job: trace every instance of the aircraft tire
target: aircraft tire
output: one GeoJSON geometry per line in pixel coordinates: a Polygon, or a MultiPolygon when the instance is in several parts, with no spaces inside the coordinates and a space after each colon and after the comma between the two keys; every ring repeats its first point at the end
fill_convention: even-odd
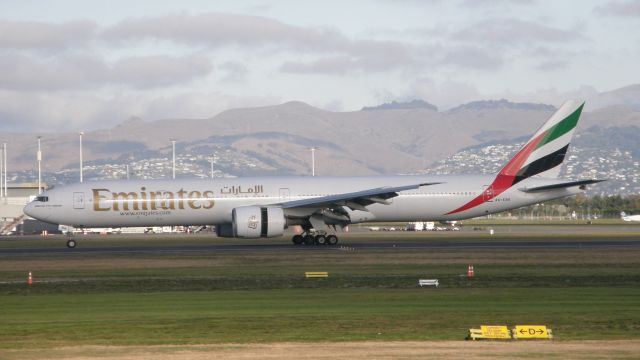
{"type": "Polygon", "coordinates": [[[338,242],[339,241],[337,236],[333,235],[328,235],[326,238],[326,244],[329,245],[336,245],[338,242]]]}
{"type": "Polygon", "coordinates": [[[76,246],[76,241],[74,240],[68,240],[66,244],[67,247],[70,248],[75,248],[76,246]]]}
{"type": "Polygon", "coordinates": [[[298,234],[293,236],[292,241],[295,245],[301,245],[303,242],[303,238],[302,236],[298,234]]]}
{"type": "Polygon", "coordinates": [[[307,235],[303,237],[303,243],[308,246],[314,245],[315,241],[315,240],[314,236],[311,235],[307,235]]]}
{"type": "Polygon", "coordinates": [[[314,241],[316,245],[323,245],[327,244],[327,238],[323,235],[316,235],[314,241]]]}

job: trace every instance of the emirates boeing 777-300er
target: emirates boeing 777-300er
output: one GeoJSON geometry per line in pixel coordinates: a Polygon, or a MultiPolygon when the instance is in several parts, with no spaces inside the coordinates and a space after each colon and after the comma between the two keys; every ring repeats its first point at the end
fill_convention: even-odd
{"type": "MultiPolygon", "coordinates": [[[[337,244],[336,229],[362,222],[419,221],[454,221],[496,213],[579,193],[600,180],[564,180],[557,178],[584,104],[577,101],[565,102],[498,173],[493,175],[419,175],[336,177],[307,177],[303,176],[227,178],[191,180],[140,180],[85,182],[52,189],[43,193],[25,207],[24,212],[31,217],[50,223],[81,227],[127,227],[183,225],[215,225],[217,235],[223,237],[254,238],[282,236],[287,227],[300,226],[303,231],[292,239],[295,244],[337,244]]],[[[76,244],[72,238],[66,245],[74,248],[76,244]]]]}

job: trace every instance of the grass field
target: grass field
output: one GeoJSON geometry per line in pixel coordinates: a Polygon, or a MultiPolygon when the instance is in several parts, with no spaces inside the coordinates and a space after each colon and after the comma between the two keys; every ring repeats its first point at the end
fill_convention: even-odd
{"type": "MultiPolygon", "coordinates": [[[[462,340],[468,328],[486,324],[545,324],[551,327],[558,341],[592,339],[638,339],[640,332],[640,248],[608,249],[450,250],[404,250],[308,251],[274,252],[264,251],[161,253],[146,254],[124,253],[25,255],[0,255],[0,348],[4,350],[83,345],[137,345],[351,341],[462,340]],[[303,271],[330,271],[329,279],[304,280],[303,271]],[[440,288],[417,288],[418,278],[439,278],[440,288]],[[474,264],[476,275],[471,281],[464,276],[468,264],[474,264]],[[25,283],[28,270],[34,273],[36,283],[29,288],[25,283]]],[[[204,237],[179,238],[168,236],[153,240],[137,236],[134,240],[147,246],[218,240],[204,237]]],[[[557,237],[582,236],[591,240],[639,238],[640,233],[626,232],[616,237],[609,229],[583,235],[572,233],[557,237]]],[[[0,245],[5,248],[36,246],[62,246],[62,240],[11,240],[0,245]]],[[[127,239],[95,237],[80,244],[84,246],[119,246],[127,239]]],[[[415,234],[384,234],[378,241],[393,241],[402,235],[413,241],[432,241],[415,234]]],[[[452,241],[474,241],[486,236],[446,233],[445,238],[452,241]]],[[[351,234],[343,240],[356,242],[368,234],[351,234]]],[[[502,236],[502,240],[513,240],[525,235],[513,232],[502,236]]],[[[540,237],[550,239],[548,232],[540,237]]]]}
{"type": "Polygon", "coordinates": [[[640,290],[629,288],[567,288],[557,289],[521,288],[499,289],[368,289],[308,289],[163,292],[144,293],[134,292],[100,293],[78,295],[64,294],[29,296],[13,296],[3,300],[3,319],[0,334],[5,348],[34,348],[76,344],[121,345],[197,344],[228,342],[331,341],[377,340],[435,340],[464,338],[467,329],[482,324],[548,324],[559,339],[614,339],[635,337],[640,328],[640,290]]]}

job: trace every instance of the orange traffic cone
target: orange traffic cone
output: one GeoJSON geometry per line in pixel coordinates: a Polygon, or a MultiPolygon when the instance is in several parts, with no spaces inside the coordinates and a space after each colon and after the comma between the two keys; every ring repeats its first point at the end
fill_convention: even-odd
{"type": "Polygon", "coordinates": [[[34,284],[33,283],[33,279],[31,271],[29,271],[28,276],[27,284],[30,285],[34,284]]]}
{"type": "Polygon", "coordinates": [[[474,276],[474,269],[473,265],[469,265],[468,268],[467,277],[469,278],[473,278],[474,276]]]}

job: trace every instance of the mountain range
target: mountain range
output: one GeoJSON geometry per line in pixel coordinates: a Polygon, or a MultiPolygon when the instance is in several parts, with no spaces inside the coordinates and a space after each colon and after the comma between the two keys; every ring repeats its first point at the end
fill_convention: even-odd
{"type": "MultiPolygon", "coordinates": [[[[176,140],[177,153],[199,155],[222,151],[230,158],[241,158],[251,163],[251,167],[235,168],[231,162],[225,172],[236,175],[281,174],[310,174],[310,147],[316,147],[316,173],[320,175],[358,175],[412,173],[419,171],[466,148],[497,142],[525,140],[554,112],[553,105],[517,103],[502,99],[471,102],[442,113],[428,102],[420,100],[404,103],[397,102],[350,112],[330,112],[297,101],[271,106],[228,110],[207,119],[168,119],[153,121],[132,118],[113,128],[86,132],[83,138],[85,164],[113,163],[117,164],[147,157],[170,156],[172,139],[176,140]]],[[[634,95],[640,93],[640,84],[598,95],[601,102],[607,102],[606,106],[590,110],[588,103],[576,133],[608,148],[631,147],[637,157],[640,140],[640,103],[634,95]]],[[[42,134],[43,170],[49,172],[78,168],[78,133],[73,133],[42,134]]],[[[2,133],[0,142],[7,142],[9,172],[36,169],[36,134],[2,133]]]]}

